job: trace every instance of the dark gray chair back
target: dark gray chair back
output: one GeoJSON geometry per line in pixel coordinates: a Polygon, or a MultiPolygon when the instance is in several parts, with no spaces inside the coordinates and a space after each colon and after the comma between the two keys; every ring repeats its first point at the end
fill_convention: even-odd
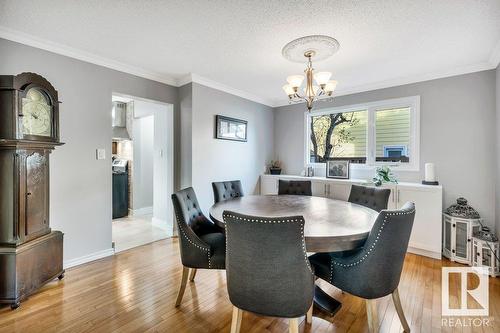
{"type": "Polygon", "coordinates": [[[391,191],[390,189],[383,189],[371,187],[362,186],[358,185],[352,185],[349,198],[348,199],[349,202],[361,205],[372,209],[378,212],[388,208],[388,202],[391,191]]]}
{"type": "Polygon", "coordinates": [[[212,182],[212,186],[214,195],[214,202],[216,203],[227,200],[244,196],[243,192],[242,185],[240,180],[232,180],[234,181],[212,182]]]}
{"type": "Polygon", "coordinates": [[[175,193],[171,196],[179,232],[179,240],[181,256],[181,260],[184,266],[196,268],[209,268],[209,263],[208,258],[211,254],[211,247],[199,237],[214,233],[220,233],[220,231],[213,222],[206,218],[201,210],[195,193],[192,186],[175,193]]]}
{"type": "Polygon", "coordinates": [[[338,258],[332,257],[331,268],[333,269],[330,275],[332,279],[331,283],[342,290],[354,295],[367,299],[372,299],[382,297],[392,293],[398,286],[413,224],[415,213],[415,207],[413,203],[406,203],[400,210],[392,211],[383,210],[379,215],[370,233],[366,242],[361,250],[349,256],[338,258]]]}
{"type": "Polygon", "coordinates": [[[311,185],[311,181],[303,181],[283,180],[279,179],[278,194],[281,195],[304,195],[311,196],[312,194],[311,185]]]}
{"type": "Polygon", "coordinates": [[[242,215],[226,210],[223,215],[226,226],[226,268],[228,292],[232,304],[240,309],[268,316],[294,318],[304,315],[312,305],[314,285],[314,276],[306,252],[303,232],[304,228],[304,219],[300,216],[269,218],[242,215]]]}

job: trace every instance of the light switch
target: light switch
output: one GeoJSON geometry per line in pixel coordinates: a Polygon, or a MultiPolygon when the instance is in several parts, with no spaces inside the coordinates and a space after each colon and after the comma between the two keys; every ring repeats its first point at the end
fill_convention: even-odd
{"type": "Polygon", "coordinates": [[[104,160],[106,158],[105,149],[96,149],[96,156],[97,160],[104,160]]]}

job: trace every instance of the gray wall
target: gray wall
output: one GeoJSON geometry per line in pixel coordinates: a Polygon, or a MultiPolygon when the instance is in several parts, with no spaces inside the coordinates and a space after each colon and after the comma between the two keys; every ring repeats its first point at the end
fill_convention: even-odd
{"type": "Polygon", "coordinates": [[[200,205],[206,214],[213,203],[213,195],[211,182],[217,181],[241,179],[245,194],[252,194],[259,191],[259,175],[264,173],[266,164],[273,158],[273,109],[269,107],[223,92],[197,84],[192,84],[192,185],[196,191],[200,205]],[[248,121],[247,142],[240,142],[215,139],[214,132],[215,114],[228,116],[248,121]]]}
{"type": "MultiPolygon", "coordinates": [[[[124,73],[16,43],[0,39],[0,74],[16,74],[28,71],[39,73],[51,82],[58,91],[62,103],[60,108],[61,140],[67,144],[56,149],[51,156],[51,194],[50,215],[52,228],[65,232],[64,257],[66,261],[99,252],[111,248],[111,100],[112,92],[116,92],[174,104],[176,123],[180,123],[177,88],[124,73]],[[95,160],[95,148],[106,148],[106,160],[95,160]]],[[[176,159],[175,175],[179,175],[180,159],[176,159]]],[[[179,139],[176,133],[174,146],[178,147],[179,139]]]]}
{"type": "MultiPolygon", "coordinates": [[[[451,205],[458,196],[465,196],[472,206],[476,208],[485,219],[487,224],[493,226],[495,222],[495,179],[498,175],[495,143],[497,139],[495,120],[495,70],[481,72],[383,89],[344,96],[336,97],[332,103],[318,103],[318,108],[347,105],[417,95],[421,96],[420,172],[402,172],[398,174],[401,180],[419,182],[423,179],[423,163],[433,161],[436,165],[438,178],[444,189],[444,207],[451,205]]],[[[284,162],[284,172],[290,174],[298,174],[304,169],[304,104],[297,104],[276,108],[275,116],[275,154],[284,162]]],[[[351,176],[355,178],[371,178],[373,171],[367,172],[353,172],[351,176]]]]}
{"type": "Polygon", "coordinates": [[[496,231],[498,236],[500,237],[500,64],[496,70],[496,131],[497,136],[496,138],[497,146],[497,150],[496,179],[496,204],[495,202],[496,210],[496,231]]]}

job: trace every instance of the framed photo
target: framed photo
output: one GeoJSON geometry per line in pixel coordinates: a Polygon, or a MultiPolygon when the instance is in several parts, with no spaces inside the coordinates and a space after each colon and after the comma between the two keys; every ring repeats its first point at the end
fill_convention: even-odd
{"type": "Polygon", "coordinates": [[[240,141],[247,142],[247,121],[228,117],[220,115],[216,115],[216,129],[215,134],[217,139],[231,140],[236,141],[240,141]]]}
{"type": "Polygon", "coordinates": [[[350,161],[348,160],[327,160],[326,167],[326,177],[330,178],[345,179],[349,179],[349,171],[350,161]]]}

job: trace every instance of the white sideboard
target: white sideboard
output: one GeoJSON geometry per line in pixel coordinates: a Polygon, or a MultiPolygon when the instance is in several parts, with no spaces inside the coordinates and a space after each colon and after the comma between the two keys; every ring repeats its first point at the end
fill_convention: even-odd
{"type": "MultiPolygon", "coordinates": [[[[414,202],[416,206],[416,214],[408,249],[409,252],[434,258],[441,259],[442,223],[442,186],[436,186],[424,185],[417,183],[399,183],[397,184],[384,184],[381,188],[389,188],[391,192],[388,205],[388,209],[397,209],[409,201],[414,202]]],[[[329,197],[335,199],[347,201],[350,193],[351,185],[356,184],[368,186],[374,186],[369,181],[358,179],[335,179],[320,177],[308,177],[288,175],[270,175],[266,174],[261,176],[260,183],[260,192],[264,195],[278,194],[278,179],[295,180],[309,180],[312,184],[312,190],[313,196],[329,197]]]]}

